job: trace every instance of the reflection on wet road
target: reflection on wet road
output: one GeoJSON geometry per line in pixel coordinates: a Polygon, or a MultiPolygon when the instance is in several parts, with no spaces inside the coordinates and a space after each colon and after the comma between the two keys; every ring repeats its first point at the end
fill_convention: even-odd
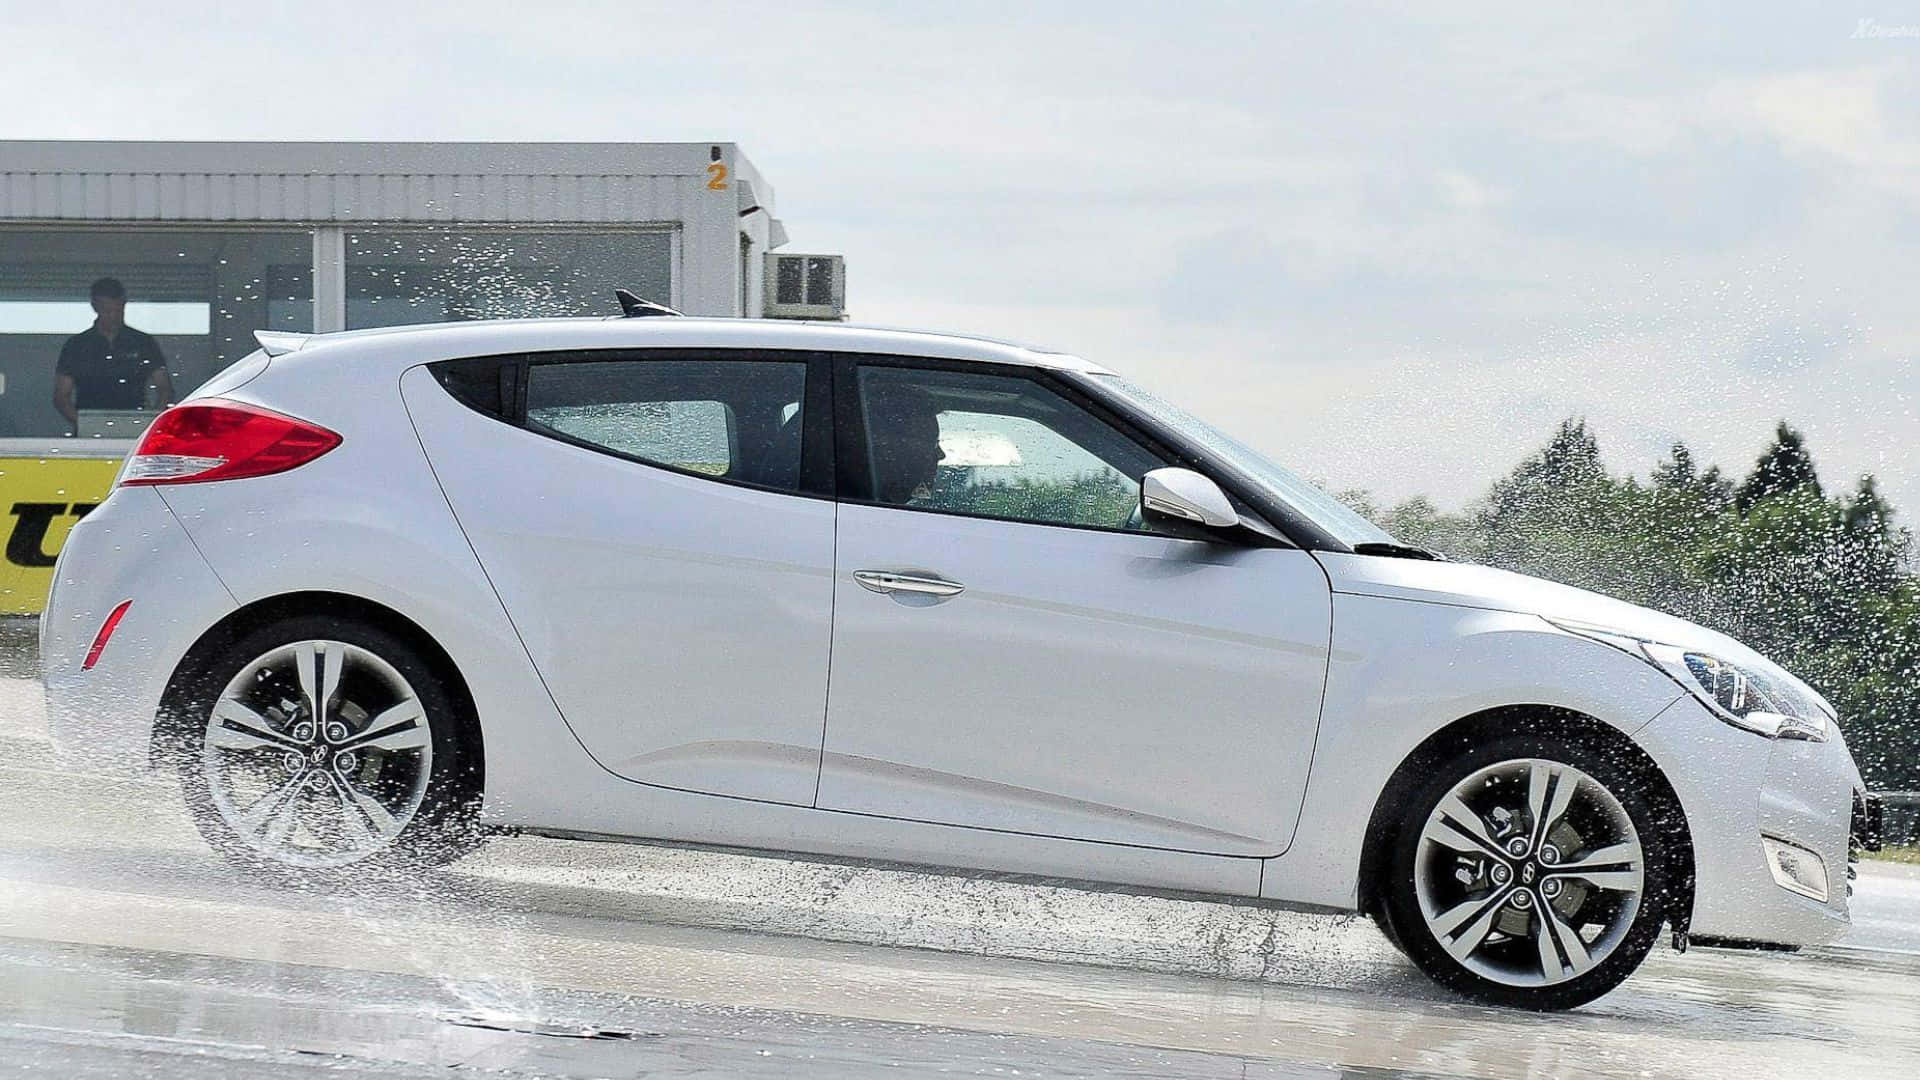
{"type": "Polygon", "coordinates": [[[487,1075],[965,1075],[1269,1077],[1345,1075],[1920,1075],[1920,870],[1871,864],[1861,884],[1858,949],[1789,955],[1660,949],[1623,989],[1571,1015],[1542,1017],[1467,1006],[1428,985],[1365,921],[710,852],[524,838],[501,839],[453,868],[413,877],[300,886],[239,878],[202,847],[162,781],[107,781],[57,770],[37,729],[36,687],[26,679],[0,679],[0,1065],[56,1076],[444,1076],[452,1066],[487,1075]]]}

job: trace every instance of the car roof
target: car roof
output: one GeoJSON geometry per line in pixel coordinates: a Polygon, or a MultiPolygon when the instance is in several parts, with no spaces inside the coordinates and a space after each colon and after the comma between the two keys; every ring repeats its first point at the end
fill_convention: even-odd
{"type": "Polygon", "coordinates": [[[1069,354],[977,336],[895,328],[806,321],[660,316],[637,318],[562,318],[472,321],[401,326],[318,334],[263,333],[256,335],[269,355],[299,354],[303,362],[312,354],[323,353],[333,362],[383,357],[410,365],[431,360],[510,353],[635,348],[757,348],[889,354],[967,360],[1109,375],[1109,370],[1069,354]]]}

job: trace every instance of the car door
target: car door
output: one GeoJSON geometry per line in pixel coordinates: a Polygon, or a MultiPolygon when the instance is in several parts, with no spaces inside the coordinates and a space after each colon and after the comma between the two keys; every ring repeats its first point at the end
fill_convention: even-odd
{"type": "Polygon", "coordinates": [[[810,805],[817,781],[830,635],[835,504],[830,496],[825,369],[800,354],[654,350],[463,361],[408,373],[402,390],[434,469],[471,544],[568,725],[602,765],[629,779],[685,790],[810,805]]]}
{"type": "Polygon", "coordinates": [[[836,373],[842,502],[838,530],[831,685],[818,805],[823,808],[1033,834],[1211,853],[1270,856],[1286,848],[1297,818],[1321,706],[1329,650],[1330,594],[1326,577],[1308,553],[1288,546],[1219,542],[1157,533],[1139,519],[1138,486],[1142,473],[1172,462],[1144,437],[1044,373],[875,359],[844,362],[836,373]]]}

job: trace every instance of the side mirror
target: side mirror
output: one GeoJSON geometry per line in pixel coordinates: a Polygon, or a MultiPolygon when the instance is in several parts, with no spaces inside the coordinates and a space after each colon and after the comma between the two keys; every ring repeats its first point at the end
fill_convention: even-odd
{"type": "Polygon", "coordinates": [[[1240,518],[1227,497],[1211,479],[1187,468],[1166,467],[1147,472],[1141,480],[1141,502],[1144,515],[1165,517],[1213,528],[1228,528],[1240,524],[1240,518]]]}

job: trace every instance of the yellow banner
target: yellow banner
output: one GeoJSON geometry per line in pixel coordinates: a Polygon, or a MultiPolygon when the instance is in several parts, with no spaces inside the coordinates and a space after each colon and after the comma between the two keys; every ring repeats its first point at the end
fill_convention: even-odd
{"type": "Polygon", "coordinates": [[[39,614],[42,610],[51,585],[54,562],[73,524],[105,499],[121,464],[117,458],[0,457],[0,504],[9,510],[4,566],[0,566],[0,615],[39,614]]]}

